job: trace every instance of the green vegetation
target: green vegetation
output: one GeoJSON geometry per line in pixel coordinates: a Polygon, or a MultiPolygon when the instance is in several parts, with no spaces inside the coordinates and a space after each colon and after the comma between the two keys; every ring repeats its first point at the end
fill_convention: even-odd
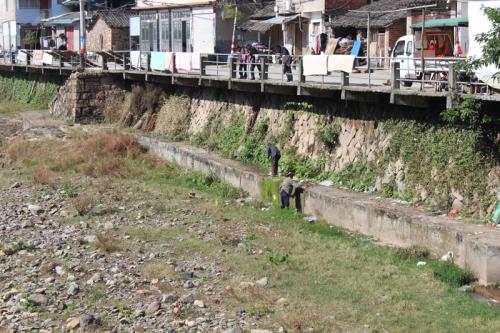
{"type": "MultiPolygon", "coordinates": [[[[45,166],[67,181],[77,181],[86,170],[84,161],[61,165],[57,158],[70,154],[75,145],[92,148],[98,157],[121,161],[123,172],[91,173],[91,180],[74,186],[81,192],[96,197],[96,202],[118,201],[128,209],[122,214],[133,220],[139,211],[130,210],[135,206],[140,212],[137,223],[115,225],[113,229],[99,236],[95,246],[105,254],[116,251],[121,256],[143,257],[145,251],[163,254],[167,243],[169,265],[164,258],[147,261],[136,268],[136,273],[146,279],[178,279],[175,262],[191,262],[203,259],[216,264],[224,274],[223,280],[219,275],[203,274],[203,283],[217,289],[218,310],[231,312],[236,306],[245,308],[248,314],[260,316],[259,327],[280,325],[290,332],[299,332],[311,326],[315,332],[362,331],[367,324],[371,331],[424,332],[494,332],[500,329],[499,308],[476,302],[456,288],[471,281],[471,274],[451,264],[430,259],[428,250],[419,248],[397,249],[376,244],[369,239],[322,222],[306,223],[302,215],[293,210],[283,210],[275,207],[262,211],[258,205],[236,205],[233,201],[241,192],[220,183],[214,175],[204,176],[183,171],[172,165],[157,160],[135,149],[127,136],[112,134],[120,139],[109,145],[108,133],[92,135],[95,139],[77,135],[64,144],[60,141],[27,142],[7,150],[7,155],[27,179],[36,166],[45,166]],[[263,277],[268,277],[269,287],[240,287],[241,282],[258,280],[263,277]],[[177,224],[156,225],[157,221],[181,221],[177,224]],[[286,307],[279,305],[277,300],[286,297],[286,307]],[[427,264],[420,268],[415,264],[424,259],[427,264]],[[163,204],[162,209],[153,209],[159,202],[163,204]],[[98,185],[102,178],[106,180],[106,186],[98,185]],[[45,148],[50,147],[53,154],[46,154],[45,148]]],[[[90,307],[108,306],[110,300],[89,290],[93,302],[90,307]]],[[[181,308],[180,318],[195,318],[199,315],[193,307],[181,308]]],[[[89,223],[101,223],[104,217],[90,214],[84,218],[89,223]]],[[[158,287],[163,291],[171,290],[171,285],[160,281],[158,287]]],[[[128,307],[117,306],[128,317],[128,307]]],[[[356,167],[357,172],[363,174],[367,168],[356,167]]],[[[212,303],[207,299],[205,303],[210,307],[212,303]]],[[[78,219],[68,223],[80,223],[78,219]]]]}
{"type": "Polygon", "coordinates": [[[21,75],[7,74],[4,73],[0,75],[0,100],[2,100],[2,105],[0,108],[0,113],[5,113],[18,111],[24,109],[48,109],[48,104],[56,94],[59,88],[59,81],[51,81],[41,76],[39,77],[30,78],[21,75]]]}

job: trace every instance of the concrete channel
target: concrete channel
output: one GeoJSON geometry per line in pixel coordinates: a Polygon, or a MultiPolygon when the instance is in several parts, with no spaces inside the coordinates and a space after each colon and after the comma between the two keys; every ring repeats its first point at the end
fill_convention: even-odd
{"type": "MultiPolygon", "coordinates": [[[[429,212],[398,203],[393,200],[380,198],[362,193],[358,193],[317,185],[306,187],[302,195],[303,213],[314,215],[332,224],[376,238],[383,243],[403,247],[419,245],[429,248],[433,255],[440,256],[450,251],[454,252],[455,263],[473,272],[481,284],[488,285],[497,283],[500,279],[500,231],[487,226],[462,223],[455,218],[438,216],[432,216],[429,212]]],[[[263,186],[268,176],[251,167],[236,161],[224,158],[200,148],[193,147],[182,143],[167,142],[154,138],[140,136],[138,139],[141,145],[168,161],[173,162],[181,167],[207,174],[215,174],[223,181],[231,185],[245,190],[253,197],[260,200],[264,199],[263,186]]]]}

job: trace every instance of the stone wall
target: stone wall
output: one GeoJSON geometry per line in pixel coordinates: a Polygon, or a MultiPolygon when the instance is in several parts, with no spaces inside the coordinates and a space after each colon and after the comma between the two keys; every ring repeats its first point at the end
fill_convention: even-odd
{"type": "Polygon", "coordinates": [[[74,72],[68,79],[65,85],[60,88],[59,92],[49,105],[49,111],[52,116],[59,118],[64,118],[74,122],[85,123],[102,120],[104,111],[109,104],[123,103],[125,94],[123,82],[102,74],[89,72],[85,73],[74,72]]]}
{"type": "Polygon", "coordinates": [[[259,159],[246,161],[258,163],[267,162],[262,152],[267,142],[276,142],[283,152],[282,167],[289,168],[314,169],[314,172],[301,172],[308,177],[324,177],[334,180],[339,186],[361,191],[378,192],[384,196],[390,196],[426,205],[435,210],[448,210],[453,208],[484,218],[491,213],[500,197],[499,137],[489,142],[481,141],[481,132],[445,125],[440,118],[441,111],[387,104],[381,104],[266,94],[245,93],[211,88],[195,89],[150,83],[145,87],[138,84],[125,99],[122,77],[116,80],[97,74],[81,73],[72,75],[50,107],[51,113],[81,122],[105,118],[109,106],[113,107],[114,121],[120,121],[122,125],[155,132],[173,140],[191,140],[232,158],[243,159],[241,152],[250,149],[261,155],[259,159]],[[260,124],[266,124],[265,132],[258,137],[254,135],[260,124]],[[252,137],[255,142],[247,144],[252,137]],[[326,131],[326,139],[321,136],[326,131]]]}
{"type": "Polygon", "coordinates": [[[87,33],[87,45],[88,51],[95,52],[95,51],[112,50],[116,50],[120,51],[129,49],[129,28],[110,28],[100,16],[92,27],[87,33]]]}

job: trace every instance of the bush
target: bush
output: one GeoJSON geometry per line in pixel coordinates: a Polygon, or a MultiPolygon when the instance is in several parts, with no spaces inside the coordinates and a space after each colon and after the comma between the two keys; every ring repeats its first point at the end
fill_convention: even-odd
{"type": "Polygon", "coordinates": [[[327,150],[331,152],[335,146],[339,144],[339,137],[341,129],[340,125],[336,124],[328,124],[317,130],[316,134],[316,138],[327,150]]]}
{"type": "Polygon", "coordinates": [[[54,189],[57,187],[57,177],[55,173],[51,171],[44,167],[37,167],[33,172],[32,178],[34,184],[46,185],[54,189]]]}
{"type": "Polygon", "coordinates": [[[422,259],[428,258],[430,255],[430,250],[424,247],[420,246],[410,246],[412,247],[404,248],[399,248],[395,251],[395,255],[400,258],[405,259],[415,258],[422,259]]]}
{"type": "Polygon", "coordinates": [[[458,287],[469,284],[476,280],[473,274],[469,271],[463,269],[450,262],[438,262],[437,266],[434,269],[433,273],[435,278],[450,285],[454,287],[458,287]]]}
{"type": "Polygon", "coordinates": [[[90,195],[84,194],[73,199],[73,205],[78,214],[81,216],[87,215],[91,210],[92,209],[94,204],[94,200],[90,195]]]}

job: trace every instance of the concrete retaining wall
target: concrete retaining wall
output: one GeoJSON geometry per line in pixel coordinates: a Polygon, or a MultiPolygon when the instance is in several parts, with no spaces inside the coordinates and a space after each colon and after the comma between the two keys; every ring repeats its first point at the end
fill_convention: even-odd
{"type": "MultiPolygon", "coordinates": [[[[474,225],[461,223],[452,218],[431,216],[424,211],[399,204],[391,200],[377,198],[369,195],[320,186],[313,186],[306,189],[303,195],[304,213],[313,214],[332,224],[378,238],[383,243],[401,246],[421,245],[430,249],[434,255],[440,256],[450,251],[454,252],[456,264],[473,272],[482,284],[493,284],[500,280],[500,231],[483,225],[474,225]]],[[[166,160],[175,163],[182,167],[208,174],[213,173],[227,183],[245,190],[258,199],[262,199],[262,183],[266,176],[257,170],[241,163],[220,157],[205,150],[178,143],[163,142],[159,140],[140,136],[139,143],[166,160]]]]}

